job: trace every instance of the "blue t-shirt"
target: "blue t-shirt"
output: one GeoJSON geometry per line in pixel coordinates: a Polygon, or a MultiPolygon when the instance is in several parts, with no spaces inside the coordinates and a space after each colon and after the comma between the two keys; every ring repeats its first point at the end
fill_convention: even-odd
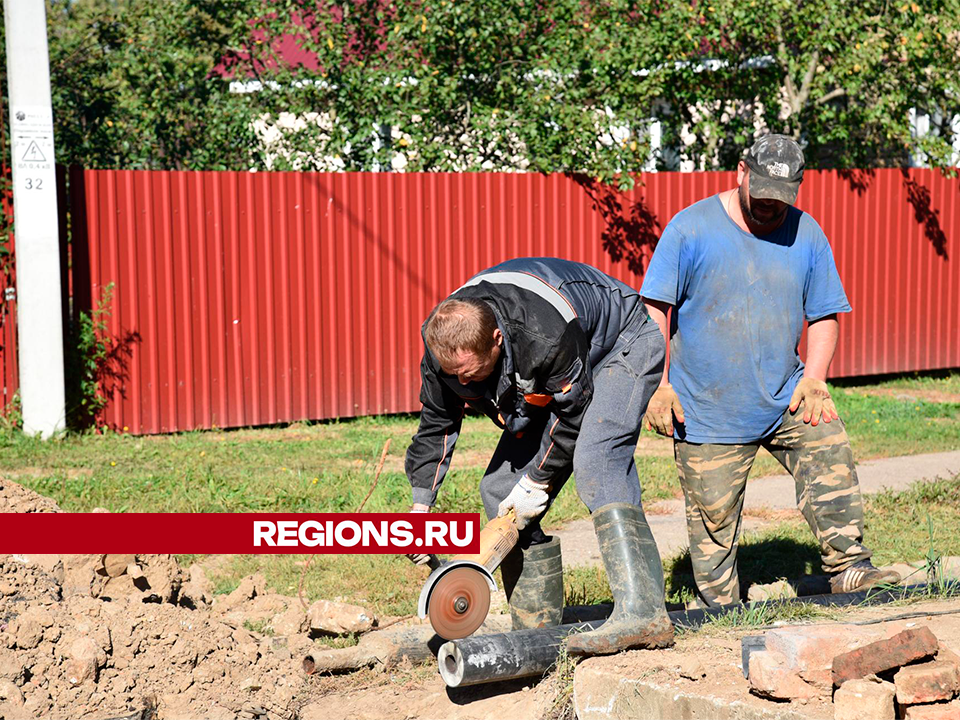
{"type": "Polygon", "coordinates": [[[756,441],[777,429],[804,368],[797,352],[804,320],[812,321],[834,313],[851,311],[826,237],[814,218],[791,206],[781,227],[763,238],[743,231],[728,215],[718,195],[698,202],[677,214],[665,228],[644,278],[640,295],[674,305],[669,378],[684,409],[685,425],[675,427],[675,437],[694,443],[742,443],[756,441]]]}

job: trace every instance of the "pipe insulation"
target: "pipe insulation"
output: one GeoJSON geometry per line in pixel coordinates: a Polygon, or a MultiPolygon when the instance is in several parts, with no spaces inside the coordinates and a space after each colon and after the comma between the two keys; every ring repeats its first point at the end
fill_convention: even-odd
{"type": "MultiPolygon", "coordinates": [[[[587,631],[600,627],[604,621],[597,620],[521,631],[468,637],[443,644],[438,653],[439,672],[448,687],[460,687],[543,675],[556,663],[564,640],[570,633],[587,631]]],[[[919,596],[929,592],[924,584],[892,589],[873,589],[855,593],[818,595],[769,601],[747,605],[740,603],[715,608],[675,611],[668,613],[674,626],[694,630],[702,626],[711,617],[738,611],[755,611],[763,605],[773,611],[780,607],[805,603],[828,607],[883,604],[919,596]]],[[[960,585],[947,589],[946,594],[960,595],[960,585]]]]}

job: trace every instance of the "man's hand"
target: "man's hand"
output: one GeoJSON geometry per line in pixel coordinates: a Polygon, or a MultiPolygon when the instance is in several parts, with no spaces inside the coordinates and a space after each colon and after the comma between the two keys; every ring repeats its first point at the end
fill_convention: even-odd
{"type": "Polygon", "coordinates": [[[835,405],[831,398],[829,391],[825,382],[811,377],[804,377],[799,382],[790,400],[789,411],[794,414],[802,403],[804,407],[803,421],[814,426],[818,425],[822,417],[823,421],[828,423],[839,418],[835,405]]]}
{"type": "MultiPolygon", "coordinates": [[[[427,565],[431,563],[431,559],[435,557],[431,554],[416,553],[412,554],[406,554],[406,557],[412,561],[415,565],[427,565]]],[[[412,513],[430,513],[430,507],[420,503],[414,503],[410,511],[412,513]]]]}
{"type": "Polygon", "coordinates": [[[518,528],[522,530],[526,525],[542,516],[549,505],[549,484],[541,484],[531,480],[525,474],[498,507],[498,517],[504,517],[512,508],[516,514],[518,528]]]}
{"type": "Polygon", "coordinates": [[[674,432],[673,421],[674,415],[678,423],[685,423],[684,412],[678,397],[670,384],[666,383],[660,386],[653,395],[648,405],[646,413],[647,427],[662,435],[672,437],[674,432]]]}

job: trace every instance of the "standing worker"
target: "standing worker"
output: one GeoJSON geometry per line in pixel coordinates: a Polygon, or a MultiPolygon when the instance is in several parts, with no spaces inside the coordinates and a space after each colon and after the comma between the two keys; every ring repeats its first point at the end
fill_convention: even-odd
{"type": "Polygon", "coordinates": [[[653,317],[667,338],[667,313],[672,307],[670,368],[648,406],[648,425],[662,434],[674,437],[675,458],[684,495],[691,557],[700,604],[717,606],[741,601],[736,561],[746,480],[758,448],[765,447],[795,479],[798,506],[818,541],[823,570],[831,574],[832,592],[854,592],[880,583],[900,581],[897,573],[880,571],[870,563],[871,552],[863,544],[863,508],[851,447],[825,381],[839,336],[838,313],[851,311],[826,236],[812,217],[794,207],[804,170],[803,152],[795,141],[781,134],[759,138],[738,165],[738,187],[698,202],[678,213],[664,230],[640,289],[653,317]],[[805,318],[809,324],[806,363],[801,362],[797,351],[805,318]]]}
{"type": "MultiPolygon", "coordinates": [[[[501,565],[504,587],[511,607],[514,629],[560,623],[563,606],[562,582],[545,595],[542,583],[524,573],[524,566],[543,563],[551,546],[552,572],[562,576],[561,554],[540,528],[540,520],[573,471],[578,495],[590,510],[615,603],[613,614],[599,629],[568,638],[569,653],[606,654],[633,647],[665,647],[673,644],[673,630],[665,609],[662,562],[641,506],[641,490],[634,457],[643,414],[664,370],[665,343],[656,324],[651,321],[637,291],[590,266],[554,258],[523,258],[508,261],[479,273],[435,308],[421,329],[424,340],[420,425],[406,456],[406,471],[412,485],[413,511],[430,511],[447,470],[467,404],[490,417],[504,431],[479,487],[488,519],[515,511],[521,533],[518,546],[501,565]]],[[[429,555],[413,555],[414,562],[427,562],[429,555]]]]}

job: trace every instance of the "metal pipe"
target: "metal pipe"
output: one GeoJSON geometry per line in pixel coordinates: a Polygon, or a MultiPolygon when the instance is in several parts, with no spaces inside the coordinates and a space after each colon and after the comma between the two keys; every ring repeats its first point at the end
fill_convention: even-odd
{"type": "Polygon", "coordinates": [[[562,642],[570,633],[587,631],[600,627],[604,621],[593,621],[489,635],[473,636],[460,640],[448,642],[441,646],[438,656],[440,674],[448,687],[457,687],[541,675],[556,663],[562,642]]]}
{"type": "MultiPolygon", "coordinates": [[[[448,687],[457,687],[543,675],[556,663],[563,640],[571,633],[591,630],[602,626],[603,619],[508,633],[474,636],[446,643],[440,647],[438,658],[440,674],[448,687]]],[[[856,593],[819,595],[755,603],[751,605],[737,604],[703,610],[675,611],[668,613],[675,627],[695,629],[703,625],[709,616],[716,616],[738,610],[755,610],[762,605],[772,608],[802,603],[825,606],[873,605],[887,603],[926,592],[926,585],[916,585],[892,590],[868,590],[856,593]]]]}

